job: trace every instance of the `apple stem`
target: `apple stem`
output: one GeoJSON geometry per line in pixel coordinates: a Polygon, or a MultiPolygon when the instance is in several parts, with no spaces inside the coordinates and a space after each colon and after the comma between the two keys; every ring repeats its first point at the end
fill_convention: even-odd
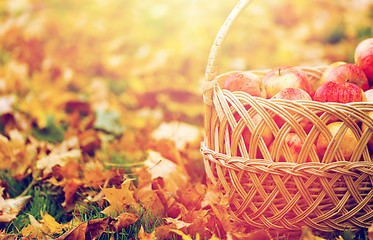
{"type": "Polygon", "coordinates": [[[349,78],[346,78],[346,82],[349,82],[350,81],[349,78]]]}

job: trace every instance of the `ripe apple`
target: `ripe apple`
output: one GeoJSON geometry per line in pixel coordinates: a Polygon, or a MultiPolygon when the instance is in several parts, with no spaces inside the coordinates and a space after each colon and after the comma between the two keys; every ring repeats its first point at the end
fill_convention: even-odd
{"type": "Polygon", "coordinates": [[[296,100],[312,100],[312,99],[308,93],[302,89],[293,87],[289,87],[282,90],[278,93],[273,96],[272,99],[279,99],[296,100]]]}
{"type": "Polygon", "coordinates": [[[362,69],[358,66],[354,64],[348,63],[346,63],[338,66],[331,70],[326,79],[326,81],[348,82],[353,83],[357,85],[364,91],[368,90],[369,88],[369,82],[365,74],[362,69]]]}
{"type": "Polygon", "coordinates": [[[267,98],[271,98],[282,90],[286,88],[290,88],[290,87],[302,89],[308,93],[310,93],[310,85],[309,80],[307,75],[304,71],[297,67],[277,67],[268,72],[262,79],[265,89],[267,93],[267,98]]]}
{"type": "MultiPolygon", "coordinates": [[[[373,148],[373,136],[369,139],[368,144],[368,145],[372,150],[373,148]]],[[[368,127],[363,122],[361,127],[363,134],[367,129],[368,127]]],[[[373,118],[373,112],[371,111],[372,112],[368,112],[367,114],[372,120],[373,118]]]]}
{"type": "Polygon", "coordinates": [[[329,65],[328,66],[323,73],[318,83],[318,87],[316,84],[315,88],[316,86],[315,90],[320,86],[325,83],[327,78],[332,70],[341,65],[346,64],[346,62],[341,61],[336,61],[338,62],[334,62],[329,65]]]}
{"type": "MultiPolygon", "coordinates": [[[[339,147],[341,150],[345,160],[348,161],[353,153],[358,142],[351,129],[348,129],[343,137],[339,145],[339,147]]],[[[329,141],[327,141],[323,134],[320,133],[316,141],[316,146],[320,159],[322,159],[329,145],[329,141]]],[[[338,121],[331,123],[327,125],[327,127],[333,137],[337,132],[342,124],[342,122],[338,121]]],[[[332,159],[333,162],[336,159],[332,159]]]]}
{"type": "Polygon", "coordinates": [[[261,78],[257,75],[253,73],[249,72],[239,72],[233,74],[226,79],[224,83],[222,88],[233,92],[234,91],[242,91],[254,96],[266,98],[267,96],[266,92],[263,86],[263,84],[261,78]]]}
{"type": "MultiPolygon", "coordinates": [[[[303,146],[303,143],[299,137],[296,133],[290,132],[285,137],[284,142],[288,145],[290,152],[291,158],[290,162],[303,163],[304,161],[300,162],[299,155],[301,150],[303,146]]],[[[280,149],[280,155],[278,161],[283,162],[287,161],[286,160],[283,149],[280,149]]],[[[274,143],[273,141],[269,147],[269,151],[273,157],[274,152],[273,151],[274,143]]],[[[305,159],[305,161],[306,162],[311,162],[311,160],[309,156],[305,159]]],[[[313,147],[316,152],[316,146],[313,144],[312,149],[313,147]]]]}
{"type": "Polygon", "coordinates": [[[319,87],[315,92],[313,100],[321,102],[336,102],[340,103],[357,102],[366,102],[366,97],[364,91],[360,87],[353,83],[347,82],[328,81],[319,87]]]}
{"type": "Polygon", "coordinates": [[[355,64],[361,68],[363,70],[367,77],[370,85],[373,85],[373,38],[369,38],[364,40],[359,43],[355,50],[354,58],[355,64]]]}

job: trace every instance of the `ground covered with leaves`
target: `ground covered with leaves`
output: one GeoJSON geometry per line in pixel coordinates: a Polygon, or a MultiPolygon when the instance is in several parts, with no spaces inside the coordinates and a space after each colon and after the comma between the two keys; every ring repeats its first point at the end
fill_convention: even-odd
{"type": "MultiPolygon", "coordinates": [[[[271,239],[266,230],[252,230],[229,219],[228,199],[206,182],[202,157],[199,151],[200,143],[203,139],[203,106],[201,88],[209,49],[217,31],[234,5],[228,1],[143,1],[8,0],[0,2],[0,239],[155,239],[271,239]]],[[[337,3],[321,0],[312,3],[305,0],[295,2],[266,0],[252,5],[245,14],[251,21],[238,21],[223,52],[222,70],[268,68],[278,65],[322,64],[337,60],[350,60],[356,42],[372,34],[372,5],[337,3]],[[248,36],[246,29],[250,29],[260,34],[248,36]],[[293,14],[284,14],[285,8],[293,14]]],[[[302,232],[305,238],[314,239],[313,233],[306,229],[302,232]]],[[[358,233],[344,232],[344,239],[350,239],[358,233]]]]}

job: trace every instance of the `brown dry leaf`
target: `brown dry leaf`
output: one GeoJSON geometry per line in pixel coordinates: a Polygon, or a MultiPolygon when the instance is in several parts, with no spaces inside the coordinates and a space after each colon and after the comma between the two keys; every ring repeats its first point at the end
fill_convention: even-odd
{"type": "Polygon", "coordinates": [[[139,218],[137,215],[129,212],[126,212],[121,214],[113,220],[115,220],[115,223],[113,223],[113,226],[117,232],[122,232],[122,230],[136,222],[139,218]]]}
{"type": "Polygon", "coordinates": [[[134,195],[141,205],[143,207],[150,212],[150,214],[157,216],[158,215],[163,216],[165,210],[164,206],[159,198],[158,194],[153,190],[151,188],[151,184],[144,186],[141,188],[137,188],[134,195]]]}
{"type": "Polygon", "coordinates": [[[104,218],[100,219],[94,219],[80,224],[70,231],[62,235],[55,240],[75,240],[96,239],[108,228],[110,220],[110,218],[104,218]]]}
{"type": "Polygon", "coordinates": [[[61,204],[65,209],[69,209],[74,207],[75,205],[75,198],[77,194],[79,189],[83,186],[83,184],[80,179],[76,179],[74,178],[72,179],[68,179],[65,184],[63,188],[64,193],[65,197],[65,201],[61,204]]]}
{"type": "Polygon", "coordinates": [[[147,170],[151,175],[152,180],[160,177],[164,179],[165,186],[164,187],[167,191],[171,193],[176,194],[177,190],[182,187],[187,185],[190,180],[189,177],[184,168],[161,156],[159,152],[152,151],[148,151],[148,156],[144,164],[147,168],[147,170]]]}
{"type": "Polygon", "coordinates": [[[176,200],[181,203],[189,210],[195,209],[199,209],[201,207],[201,203],[206,193],[206,186],[200,183],[195,183],[197,184],[189,184],[185,187],[181,188],[177,191],[177,195],[176,200]]]}
{"type": "Polygon", "coordinates": [[[153,188],[155,188],[155,191],[163,206],[164,206],[165,212],[167,215],[168,216],[172,218],[176,218],[183,214],[187,212],[187,210],[182,204],[175,200],[175,198],[168,193],[165,189],[158,186],[154,186],[153,188]]]}
{"type": "Polygon", "coordinates": [[[5,199],[2,197],[4,189],[3,187],[0,187],[0,222],[10,222],[15,219],[19,212],[20,211],[22,210],[32,197],[30,196],[25,196],[8,199],[5,199]]]}
{"type": "Polygon", "coordinates": [[[130,179],[126,179],[122,184],[120,189],[117,189],[113,187],[111,188],[107,188],[103,189],[104,194],[106,200],[111,204],[101,212],[109,216],[117,216],[118,213],[127,210],[131,208],[135,210],[140,210],[141,208],[140,204],[136,201],[133,195],[134,195],[134,191],[133,191],[131,186],[132,180],[130,179]]]}
{"type": "Polygon", "coordinates": [[[74,161],[69,161],[66,165],[62,166],[58,165],[52,168],[54,178],[59,181],[65,180],[67,179],[80,178],[81,172],[81,165],[78,163],[74,161]]]}
{"type": "Polygon", "coordinates": [[[78,135],[80,146],[81,150],[82,148],[83,153],[93,154],[96,149],[100,148],[101,145],[101,141],[96,131],[92,129],[90,129],[83,132],[78,135]]]}

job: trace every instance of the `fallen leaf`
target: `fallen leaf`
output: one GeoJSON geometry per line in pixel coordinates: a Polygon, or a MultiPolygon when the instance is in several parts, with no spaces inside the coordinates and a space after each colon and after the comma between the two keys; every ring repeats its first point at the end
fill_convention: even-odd
{"type": "MultiPolygon", "coordinates": [[[[176,229],[171,229],[170,231],[175,233],[182,237],[182,240],[193,240],[192,237],[187,235],[181,231],[176,229]]],[[[200,239],[199,235],[197,235],[195,239],[198,240],[200,239]]]]}
{"type": "Polygon", "coordinates": [[[309,227],[303,227],[302,230],[302,234],[301,239],[304,240],[325,240],[325,239],[314,235],[312,231],[309,227]]]}
{"type": "Polygon", "coordinates": [[[147,185],[140,188],[137,188],[134,195],[135,197],[141,205],[143,207],[153,216],[163,216],[164,214],[165,208],[160,199],[158,195],[155,191],[151,189],[151,184],[147,185]]]}
{"type": "Polygon", "coordinates": [[[108,217],[109,218],[94,219],[80,224],[70,231],[62,235],[55,240],[86,240],[91,239],[93,240],[98,238],[104,231],[108,229],[110,218],[108,217]]]}
{"type": "Polygon", "coordinates": [[[68,179],[65,184],[63,188],[64,193],[65,197],[65,201],[61,204],[64,208],[69,209],[70,209],[70,205],[71,207],[75,206],[75,198],[77,195],[79,188],[83,186],[83,184],[80,179],[76,179],[74,178],[72,179],[68,179]]]}
{"type": "Polygon", "coordinates": [[[71,161],[77,161],[82,158],[81,150],[79,149],[71,149],[71,150],[64,152],[53,151],[48,155],[44,157],[43,157],[36,162],[36,168],[39,169],[44,170],[44,174],[47,174],[52,172],[52,168],[55,166],[59,165],[60,166],[64,166],[71,161]]]}
{"type": "Polygon", "coordinates": [[[142,225],[140,229],[140,230],[137,236],[137,239],[142,240],[152,240],[156,239],[155,236],[155,231],[154,231],[149,234],[146,233],[142,225]]]}
{"type": "Polygon", "coordinates": [[[0,187],[0,222],[10,222],[16,218],[18,214],[26,205],[30,200],[33,197],[29,196],[25,196],[7,199],[5,199],[2,197],[4,189],[3,187],[0,187]]]}
{"type": "Polygon", "coordinates": [[[177,191],[177,195],[176,200],[181,203],[189,210],[195,209],[199,209],[201,206],[201,202],[203,201],[206,191],[206,187],[200,183],[195,183],[197,184],[189,184],[185,187],[181,188],[177,191]]]}
{"type": "Polygon", "coordinates": [[[100,148],[101,144],[101,142],[97,132],[92,129],[90,129],[83,132],[78,135],[80,146],[80,147],[84,153],[93,154],[95,150],[100,148]]]}
{"type": "Polygon", "coordinates": [[[125,213],[122,213],[114,219],[115,221],[113,224],[114,227],[117,232],[122,232],[122,230],[136,222],[139,218],[136,214],[128,212],[123,212],[125,213]]]}
{"type": "Polygon", "coordinates": [[[175,198],[168,192],[163,188],[157,185],[157,186],[152,187],[155,189],[155,192],[163,205],[165,210],[166,215],[172,218],[177,218],[181,215],[188,211],[186,209],[182,204],[175,200],[175,198]]]}
{"type": "Polygon", "coordinates": [[[70,227],[69,224],[61,224],[57,222],[56,221],[53,217],[46,212],[44,214],[41,210],[41,215],[42,219],[41,221],[43,224],[43,232],[44,232],[49,235],[57,234],[61,234],[62,232],[70,227]]]}
{"type": "Polygon", "coordinates": [[[147,168],[147,170],[151,175],[152,180],[160,177],[164,179],[165,189],[169,192],[176,194],[179,188],[187,185],[190,180],[188,175],[183,167],[177,165],[171,161],[161,156],[161,154],[152,150],[148,151],[148,156],[144,164],[147,168]]]}
{"type": "Polygon", "coordinates": [[[28,237],[34,239],[50,239],[50,238],[43,230],[44,225],[40,223],[31,215],[29,215],[30,224],[23,228],[21,233],[24,237],[28,237]]]}
{"type": "Polygon", "coordinates": [[[112,133],[116,135],[120,135],[124,130],[124,126],[120,125],[119,121],[120,117],[120,113],[115,111],[106,111],[98,110],[96,113],[96,118],[94,126],[97,129],[103,130],[109,133],[112,133]]]}
{"type": "Polygon", "coordinates": [[[14,176],[20,176],[24,175],[28,168],[30,168],[34,160],[33,160],[36,156],[36,151],[37,146],[32,142],[30,138],[25,138],[18,130],[14,129],[9,132],[9,139],[3,135],[0,134],[0,169],[9,169],[13,177],[14,176]]]}
{"type": "Polygon", "coordinates": [[[152,132],[151,137],[156,140],[167,139],[174,141],[178,150],[184,150],[189,145],[199,145],[201,139],[202,133],[202,129],[190,124],[185,123],[176,121],[167,123],[163,123],[156,129],[152,132]]]}
{"type": "Polygon", "coordinates": [[[109,202],[110,205],[101,212],[111,217],[116,216],[120,213],[130,209],[135,209],[133,210],[138,211],[142,208],[141,207],[137,201],[135,200],[134,195],[133,197],[134,192],[131,188],[132,180],[128,179],[126,179],[122,184],[120,189],[117,189],[113,187],[111,188],[107,188],[103,189],[104,195],[105,195],[105,199],[109,202]]]}

